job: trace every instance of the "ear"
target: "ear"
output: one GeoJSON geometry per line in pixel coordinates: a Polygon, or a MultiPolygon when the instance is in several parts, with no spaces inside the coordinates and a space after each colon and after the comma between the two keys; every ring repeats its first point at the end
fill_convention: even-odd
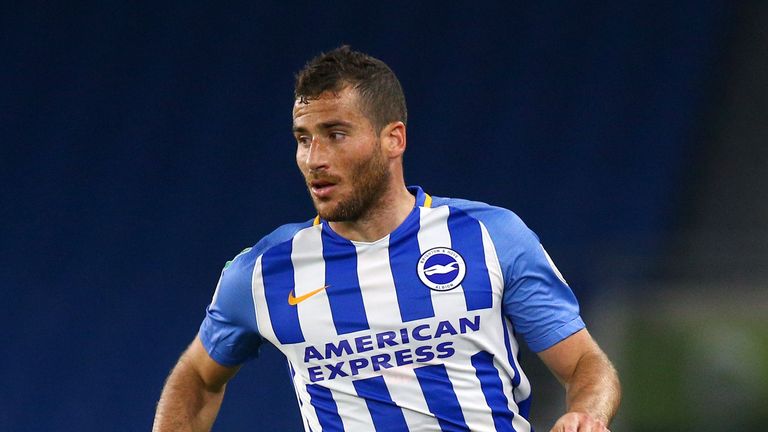
{"type": "Polygon", "coordinates": [[[390,123],[383,128],[380,135],[382,145],[382,149],[389,158],[395,158],[401,156],[404,152],[406,148],[406,128],[404,123],[400,121],[390,123]]]}

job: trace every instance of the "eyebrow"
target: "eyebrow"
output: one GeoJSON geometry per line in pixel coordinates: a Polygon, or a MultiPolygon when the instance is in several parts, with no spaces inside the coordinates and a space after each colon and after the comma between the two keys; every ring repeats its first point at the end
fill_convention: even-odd
{"type": "MultiPolygon", "coordinates": [[[[348,128],[352,127],[352,123],[346,121],[340,120],[330,120],[319,124],[318,127],[325,130],[330,129],[337,127],[344,127],[348,128]]],[[[292,129],[293,133],[297,133],[307,132],[307,128],[296,126],[294,125],[292,129]]]]}

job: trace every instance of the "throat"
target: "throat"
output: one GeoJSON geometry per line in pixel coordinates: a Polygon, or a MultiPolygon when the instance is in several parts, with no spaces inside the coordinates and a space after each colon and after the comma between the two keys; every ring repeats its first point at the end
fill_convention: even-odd
{"type": "Polygon", "coordinates": [[[353,221],[330,222],[330,226],[336,233],[349,240],[370,243],[376,242],[387,236],[403,223],[413,209],[416,199],[403,186],[406,196],[401,195],[393,200],[382,200],[367,211],[365,215],[353,221]]]}

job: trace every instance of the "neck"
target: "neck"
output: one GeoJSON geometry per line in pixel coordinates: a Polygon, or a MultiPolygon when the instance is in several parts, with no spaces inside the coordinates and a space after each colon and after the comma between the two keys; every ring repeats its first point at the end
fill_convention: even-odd
{"type": "Polygon", "coordinates": [[[368,210],[364,216],[355,221],[337,222],[330,222],[331,228],[341,236],[353,241],[374,242],[388,235],[402,223],[411,212],[415,204],[415,197],[409,193],[404,184],[397,187],[391,188],[368,210]]]}

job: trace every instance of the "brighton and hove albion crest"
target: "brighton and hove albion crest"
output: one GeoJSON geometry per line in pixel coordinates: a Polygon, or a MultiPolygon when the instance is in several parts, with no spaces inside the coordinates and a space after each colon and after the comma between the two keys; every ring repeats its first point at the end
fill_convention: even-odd
{"type": "Polygon", "coordinates": [[[420,279],[426,286],[435,291],[447,291],[452,289],[461,284],[466,274],[466,267],[464,259],[455,251],[449,248],[442,248],[440,247],[431,249],[423,253],[420,258],[417,265],[417,272],[420,279]]]}

